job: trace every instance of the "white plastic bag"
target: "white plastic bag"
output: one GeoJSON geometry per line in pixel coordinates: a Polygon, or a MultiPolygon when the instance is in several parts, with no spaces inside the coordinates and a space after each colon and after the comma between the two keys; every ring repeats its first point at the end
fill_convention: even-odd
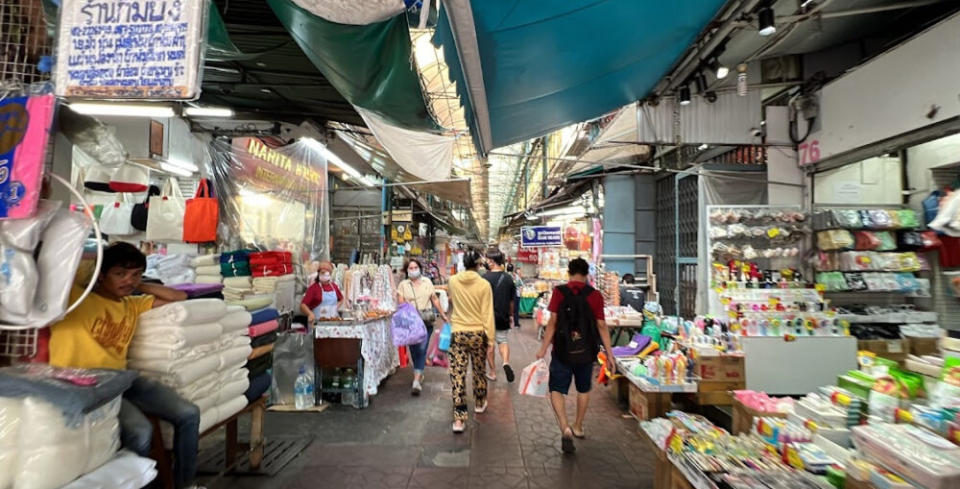
{"type": "Polygon", "coordinates": [[[521,373],[519,386],[519,393],[523,395],[528,395],[538,397],[545,397],[548,391],[549,383],[549,367],[543,359],[539,359],[524,368],[521,373]]]}
{"type": "Polygon", "coordinates": [[[146,240],[151,241],[181,241],[183,236],[183,228],[185,208],[185,200],[181,193],[176,179],[171,178],[163,186],[162,195],[150,197],[149,202],[149,212],[147,221],[146,240]]]}
{"type": "Polygon", "coordinates": [[[137,230],[133,227],[131,219],[132,212],[135,205],[134,203],[122,201],[122,197],[118,197],[117,201],[104,207],[103,211],[100,218],[100,229],[102,233],[112,236],[123,236],[136,234],[137,230]]]}

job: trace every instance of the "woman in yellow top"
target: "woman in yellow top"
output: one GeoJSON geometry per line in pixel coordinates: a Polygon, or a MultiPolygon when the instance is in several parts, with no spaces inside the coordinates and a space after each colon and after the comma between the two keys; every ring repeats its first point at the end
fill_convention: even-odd
{"type": "Polygon", "coordinates": [[[452,310],[451,328],[452,332],[451,344],[449,352],[450,372],[453,394],[454,413],[453,432],[463,433],[468,415],[466,400],[466,374],[468,363],[472,363],[475,405],[475,414],[483,413],[487,407],[487,380],[485,376],[485,365],[488,346],[493,338],[495,330],[492,287],[477,271],[482,258],[479,252],[471,250],[465,253],[463,262],[465,270],[451,277],[448,286],[452,310]]]}
{"type": "Polygon", "coordinates": [[[404,269],[407,278],[399,283],[397,289],[398,303],[411,303],[416,307],[424,321],[428,333],[426,339],[419,344],[410,346],[414,369],[414,377],[411,394],[418,397],[422,390],[423,371],[426,361],[426,356],[430,338],[434,328],[434,323],[438,314],[444,322],[448,322],[446,314],[441,306],[433,285],[430,279],[422,276],[422,267],[419,261],[415,259],[410,259],[404,269]]]}

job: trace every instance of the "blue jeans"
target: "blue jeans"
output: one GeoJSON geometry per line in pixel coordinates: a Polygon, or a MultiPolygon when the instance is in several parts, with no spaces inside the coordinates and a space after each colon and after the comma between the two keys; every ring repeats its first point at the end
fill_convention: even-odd
{"type": "Polygon", "coordinates": [[[409,346],[411,356],[415,373],[422,373],[425,367],[426,361],[426,357],[430,339],[433,331],[433,324],[427,324],[427,335],[425,340],[419,344],[409,346]]]}
{"type": "Polygon", "coordinates": [[[174,481],[178,489],[187,487],[193,483],[197,467],[200,413],[196,405],[183,399],[172,389],[157,382],[143,377],[138,377],[130,388],[124,393],[119,418],[123,446],[145,457],[149,457],[153,430],[147,415],[172,423],[174,429],[173,452],[174,458],[174,481]]]}

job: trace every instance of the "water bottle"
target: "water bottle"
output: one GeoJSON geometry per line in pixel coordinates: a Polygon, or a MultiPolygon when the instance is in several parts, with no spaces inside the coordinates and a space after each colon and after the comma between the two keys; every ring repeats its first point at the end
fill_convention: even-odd
{"type": "Polygon", "coordinates": [[[314,405],[313,392],[313,386],[306,372],[305,366],[301,366],[295,382],[294,390],[295,398],[295,408],[298,410],[305,410],[314,405]]]}

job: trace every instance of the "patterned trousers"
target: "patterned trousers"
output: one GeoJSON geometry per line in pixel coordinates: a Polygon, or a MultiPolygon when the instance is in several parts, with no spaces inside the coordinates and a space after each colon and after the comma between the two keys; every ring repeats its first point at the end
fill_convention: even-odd
{"type": "Polygon", "coordinates": [[[474,387],[474,398],[477,406],[482,406],[487,397],[486,358],[488,339],[485,332],[457,332],[452,334],[451,345],[449,351],[450,373],[452,386],[454,410],[454,419],[464,421],[468,419],[468,413],[466,399],[466,378],[468,363],[472,363],[474,387]]]}

